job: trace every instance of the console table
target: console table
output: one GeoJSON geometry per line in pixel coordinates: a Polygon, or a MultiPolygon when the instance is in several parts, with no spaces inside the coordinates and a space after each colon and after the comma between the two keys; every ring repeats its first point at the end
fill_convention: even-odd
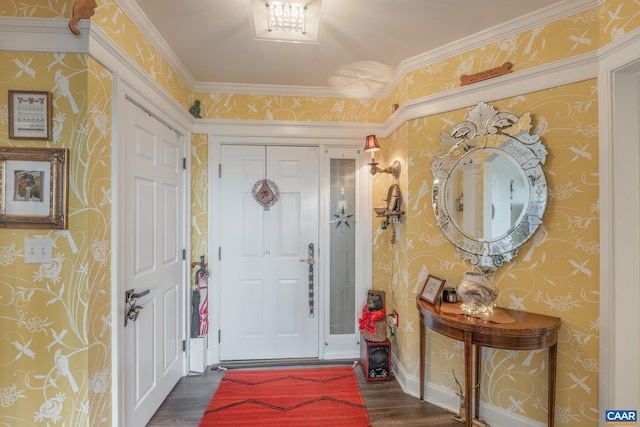
{"type": "Polygon", "coordinates": [[[465,398],[466,426],[472,427],[473,422],[471,402],[473,397],[475,418],[479,418],[480,401],[479,396],[481,372],[481,350],[483,346],[511,350],[532,350],[548,348],[548,426],[554,426],[555,386],[557,363],[557,339],[561,322],[560,318],[536,314],[504,308],[499,308],[515,321],[508,323],[496,323],[467,315],[444,312],[440,306],[434,306],[417,297],[417,306],[420,316],[420,400],[424,401],[425,359],[426,328],[448,337],[464,342],[465,386],[465,398]],[[473,395],[474,385],[470,378],[474,378],[477,392],[473,395]],[[475,367],[472,360],[475,359],[475,367]]]}

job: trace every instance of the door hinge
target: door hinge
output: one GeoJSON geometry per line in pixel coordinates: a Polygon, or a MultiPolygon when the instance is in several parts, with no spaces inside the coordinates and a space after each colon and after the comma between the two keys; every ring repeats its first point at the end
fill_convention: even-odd
{"type": "Polygon", "coordinates": [[[183,158],[183,170],[186,170],[187,168],[187,160],[186,158],[187,157],[183,158]]]}
{"type": "Polygon", "coordinates": [[[186,350],[186,340],[183,340],[182,343],[182,351],[185,352],[186,350]]]}
{"type": "Polygon", "coordinates": [[[219,247],[218,250],[218,259],[220,262],[221,258],[221,247],[219,247]]]}
{"type": "Polygon", "coordinates": [[[218,333],[218,344],[222,343],[221,342],[221,331],[219,328],[218,333]]]}
{"type": "Polygon", "coordinates": [[[182,252],[182,259],[183,261],[186,260],[186,249],[183,249],[182,252]]]}
{"type": "Polygon", "coordinates": [[[222,175],[222,167],[221,162],[218,166],[218,175],[220,179],[222,175]]]}

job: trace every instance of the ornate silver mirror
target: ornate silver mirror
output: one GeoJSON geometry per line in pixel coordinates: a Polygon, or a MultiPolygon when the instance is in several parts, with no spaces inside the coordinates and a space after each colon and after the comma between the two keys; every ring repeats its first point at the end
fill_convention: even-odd
{"type": "Polygon", "coordinates": [[[469,111],[465,121],[454,126],[450,133],[442,132],[440,149],[434,158],[431,168],[434,178],[432,193],[432,203],[437,222],[445,235],[457,248],[462,257],[470,261],[482,273],[493,274],[500,265],[516,256],[518,248],[533,234],[542,220],[547,200],[547,184],[542,166],[546,159],[547,151],[537,134],[531,132],[531,118],[528,112],[521,117],[505,112],[497,112],[491,105],[480,103],[469,111]]]}

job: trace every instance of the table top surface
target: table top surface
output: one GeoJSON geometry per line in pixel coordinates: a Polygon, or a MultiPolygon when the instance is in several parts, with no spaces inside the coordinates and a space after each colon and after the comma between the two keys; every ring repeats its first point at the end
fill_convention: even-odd
{"type": "Polygon", "coordinates": [[[560,328],[561,322],[560,318],[518,310],[500,307],[496,307],[515,321],[508,323],[497,323],[486,319],[465,314],[456,314],[443,311],[439,305],[434,306],[417,297],[417,306],[421,314],[433,322],[455,328],[475,332],[481,332],[501,334],[534,335],[552,333],[556,332],[560,328]]]}

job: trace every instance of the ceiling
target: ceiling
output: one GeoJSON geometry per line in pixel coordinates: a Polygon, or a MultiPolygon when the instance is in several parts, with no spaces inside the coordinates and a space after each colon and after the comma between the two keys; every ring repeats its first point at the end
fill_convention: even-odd
{"type": "Polygon", "coordinates": [[[494,36],[508,29],[515,32],[521,24],[524,29],[540,23],[540,17],[551,18],[589,0],[307,0],[307,19],[319,19],[316,42],[292,42],[260,39],[260,27],[266,20],[266,8],[263,0],[134,0],[138,16],[152,26],[195,85],[242,85],[258,89],[262,85],[303,89],[335,88],[373,94],[391,80],[393,75],[420,56],[464,39],[472,43],[492,29],[494,36]]]}

